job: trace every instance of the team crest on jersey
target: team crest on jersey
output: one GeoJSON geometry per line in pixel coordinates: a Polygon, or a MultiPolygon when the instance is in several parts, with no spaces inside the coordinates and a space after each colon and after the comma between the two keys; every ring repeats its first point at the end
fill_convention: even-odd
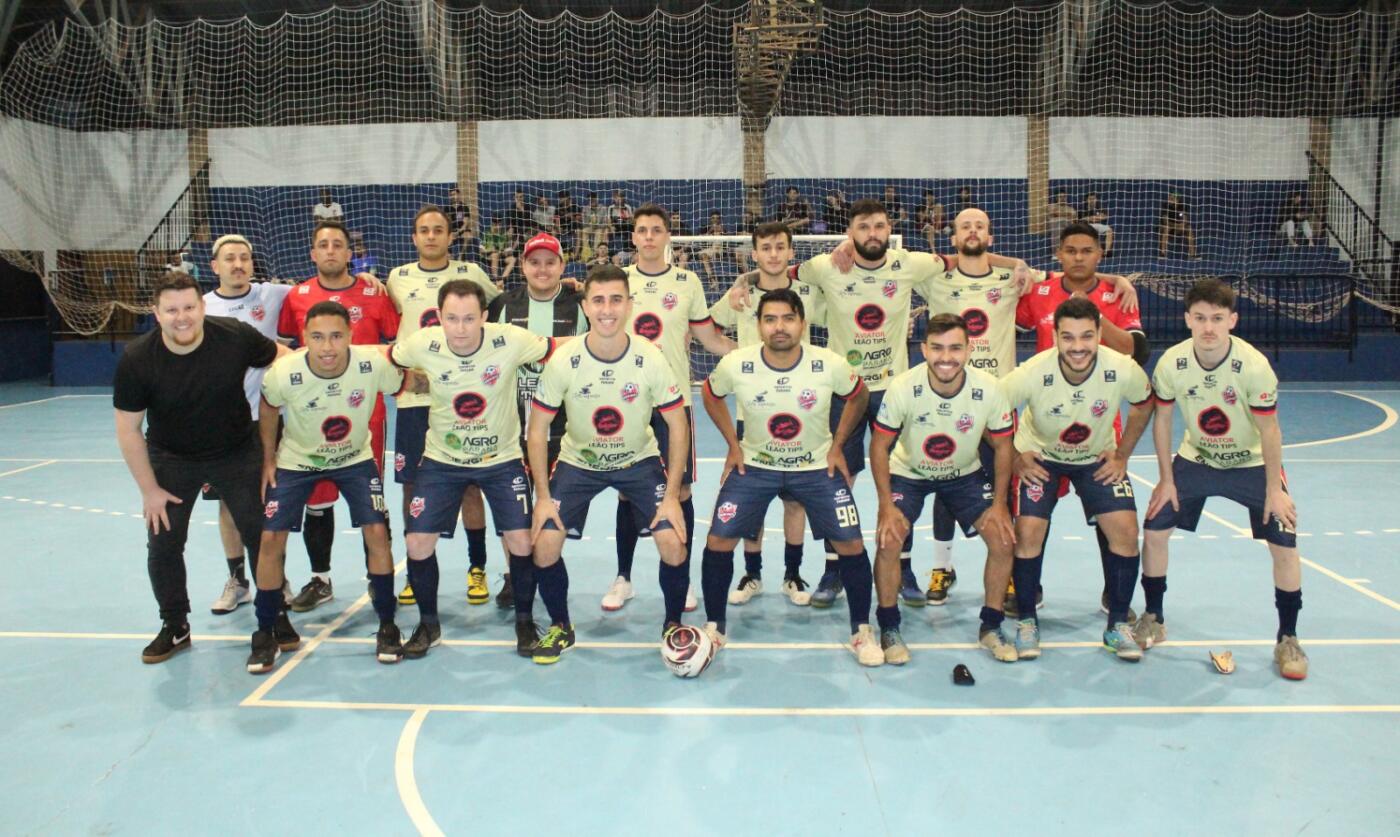
{"type": "Polygon", "coordinates": [[[962,413],[955,422],[956,429],[962,433],[966,433],[970,431],[974,425],[974,419],[970,414],[962,413]]]}
{"type": "Polygon", "coordinates": [[[894,298],[897,291],[897,284],[893,279],[885,281],[882,287],[882,294],[888,298],[894,298]]]}
{"type": "Polygon", "coordinates": [[[1108,406],[1107,402],[1102,399],[1095,400],[1091,406],[1091,414],[1096,418],[1101,417],[1107,412],[1108,406]]]}
{"type": "Polygon", "coordinates": [[[425,509],[425,499],[420,496],[416,496],[411,499],[409,510],[410,515],[416,519],[422,514],[425,509]]]}
{"type": "Polygon", "coordinates": [[[277,514],[279,507],[279,502],[275,500],[266,502],[264,514],[267,519],[272,519],[277,514]]]}
{"type": "Polygon", "coordinates": [[[724,523],[730,522],[737,514],[737,505],[732,502],[726,502],[719,505],[716,512],[716,516],[724,523]]]}
{"type": "Polygon", "coordinates": [[[801,390],[798,396],[797,403],[802,409],[809,410],[813,409],[818,400],[815,392],[809,388],[801,390]]]}
{"type": "Polygon", "coordinates": [[[994,305],[998,304],[1002,297],[1001,289],[995,287],[988,290],[986,294],[986,298],[989,304],[994,305]]]}
{"type": "Polygon", "coordinates": [[[639,394],[639,389],[635,383],[629,382],[622,386],[620,393],[623,400],[628,403],[634,402],[637,398],[639,394]]]}
{"type": "Polygon", "coordinates": [[[368,361],[361,361],[359,364],[359,371],[363,374],[370,374],[372,371],[372,362],[368,361]]]}
{"type": "Polygon", "coordinates": [[[260,322],[264,320],[267,313],[262,305],[254,305],[249,312],[251,318],[256,321],[260,322]]]}
{"type": "Polygon", "coordinates": [[[347,398],[347,402],[351,408],[357,408],[362,405],[365,399],[365,392],[361,389],[353,389],[347,398]]]}
{"type": "Polygon", "coordinates": [[[348,311],[352,325],[360,322],[363,317],[363,310],[358,306],[349,306],[348,311]]]}
{"type": "Polygon", "coordinates": [[[1227,405],[1234,406],[1237,402],[1237,391],[1231,386],[1227,386],[1222,392],[1222,396],[1227,405]]]}
{"type": "Polygon", "coordinates": [[[395,453],[394,467],[396,472],[402,472],[406,465],[406,458],[404,454],[400,453],[395,453]]]}
{"type": "Polygon", "coordinates": [[[290,374],[290,384],[294,386],[301,385],[303,381],[302,374],[298,372],[295,372],[290,374]]]}
{"type": "Polygon", "coordinates": [[[500,374],[500,370],[496,365],[492,364],[487,366],[482,373],[482,380],[484,385],[492,386],[499,380],[500,374]]]}
{"type": "Polygon", "coordinates": [[[677,304],[678,300],[676,294],[672,292],[668,292],[663,295],[661,302],[662,306],[665,310],[673,310],[677,304]]]}
{"type": "Polygon", "coordinates": [[[1044,495],[1044,490],[1043,485],[1026,482],[1025,487],[1026,495],[1029,500],[1033,502],[1037,502],[1041,501],[1044,495]]]}

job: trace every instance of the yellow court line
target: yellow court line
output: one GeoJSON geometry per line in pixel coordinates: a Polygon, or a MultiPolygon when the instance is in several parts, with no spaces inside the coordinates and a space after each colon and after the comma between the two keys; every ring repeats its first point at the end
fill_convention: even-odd
{"type": "Polygon", "coordinates": [[[4,477],[32,470],[53,464],[57,460],[45,460],[33,464],[12,470],[0,473],[0,477],[4,477]]]}
{"type": "Polygon", "coordinates": [[[413,712],[400,735],[395,756],[395,779],[401,802],[419,834],[428,837],[441,837],[444,833],[434,820],[424,804],[417,787],[414,766],[416,740],[424,720],[428,714],[429,709],[418,709],[413,712]]]}

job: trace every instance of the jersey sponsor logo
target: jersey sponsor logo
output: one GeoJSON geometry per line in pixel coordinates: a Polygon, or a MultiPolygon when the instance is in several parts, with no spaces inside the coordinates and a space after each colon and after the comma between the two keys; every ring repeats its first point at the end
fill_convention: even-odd
{"type": "Polygon", "coordinates": [[[1033,502],[1040,502],[1044,495],[1044,489],[1043,485],[1028,482],[1024,484],[1027,498],[1033,502]]]}
{"type": "Polygon", "coordinates": [[[1223,451],[1210,454],[1214,460],[1222,464],[1234,461],[1241,461],[1248,460],[1252,455],[1249,450],[1242,450],[1238,451],[1223,451]]]}
{"type": "Polygon", "coordinates": [[[663,328],[660,318],[651,313],[643,313],[635,318],[633,328],[636,334],[652,342],[659,340],[662,334],[663,328]]]}
{"type": "Polygon", "coordinates": [[[974,425],[974,417],[967,413],[962,413],[955,422],[956,429],[962,433],[968,433],[974,425]]]}
{"type": "Polygon", "coordinates": [[[260,322],[264,320],[266,315],[266,311],[262,305],[254,305],[249,312],[250,317],[255,321],[260,322]]]}
{"type": "Polygon", "coordinates": [[[935,461],[943,461],[953,455],[957,447],[956,442],[946,434],[936,434],[926,438],[922,446],[923,453],[928,458],[935,461]]]}
{"type": "Polygon", "coordinates": [[[1107,304],[1115,302],[1117,298],[1117,294],[1114,292],[1107,292],[1101,295],[1101,301],[1107,304]]]}
{"type": "Polygon", "coordinates": [[[366,282],[363,291],[363,296],[374,296],[377,292],[377,287],[369,282],[366,282]]]}
{"type": "Polygon", "coordinates": [[[482,373],[482,383],[488,386],[493,386],[498,382],[500,375],[500,370],[496,365],[492,364],[487,366],[482,373]]]}
{"type": "Polygon", "coordinates": [[[858,367],[862,364],[863,356],[859,350],[852,349],[846,353],[846,359],[849,366],[858,367]]]}
{"type": "Polygon", "coordinates": [[[962,314],[963,318],[967,324],[969,336],[975,338],[981,337],[988,331],[990,323],[988,315],[980,309],[973,308],[965,310],[962,314]]]}
{"type": "Polygon", "coordinates": [[[857,327],[862,331],[869,332],[879,329],[885,323],[885,313],[882,307],[874,304],[867,304],[862,306],[855,312],[854,321],[857,327]]]}
{"type": "Polygon", "coordinates": [[[677,304],[678,299],[675,293],[671,292],[668,292],[663,295],[661,302],[662,306],[665,310],[673,310],[677,304]]]}
{"type": "Polygon", "coordinates": [[[426,328],[440,325],[440,321],[438,309],[434,308],[429,308],[422,313],[419,318],[419,324],[420,328],[426,328]]]}
{"type": "Polygon", "coordinates": [[[802,421],[796,416],[789,413],[779,413],[770,417],[768,421],[768,431],[773,438],[782,441],[790,441],[798,436],[802,430],[802,421]]]}
{"type": "Polygon", "coordinates": [[[603,406],[594,411],[592,418],[592,422],[596,432],[602,436],[610,436],[617,435],[622,429],[624,424],[623,417],[620,411],[613,407],[603,406]]]}
{"type": "Polygon", "coordinates": [[[410,515],[416,519],[422,514],[425,509],[425,498],[418,496],[414,496],[410,502],[409,511],[410,515]]]}
{"type": "Polygon", "coordinates": [[[486,399],[478,393],[465,392],[457,395],[453,400],[453,409],[458,417],[468,420],[473,420],[481,416],[486,408],[486,399]]]}
{"type": "Polygon", "coordinates": [[[998,304],[1002,297],[1002,292],[1000,288],[990,288],[986,294],[986,298],[989,304],[994,305],[998,304]]]}
{"type": "Polygon", "coordinates": [[[1236,390],[1231,386],[1226,386],[1222,393],[1222,397],[1226,404],[1232,406],[1237,403],[1238,398],[1236,390]]]}
{"type": "Polygon", "coordinates": [[[882,294],[887,298],[893,299],[897,292],[897,283],[891,279],[887,279],[882,286],[882,294]]]}
{"type": "Polygon", "coordinates": [[[365,392],[361,389],[354,389],[347,397],[347,402],[351,408],[358,408],[365,401],[365,392]]]}
{"type": "Polygon", "coordinates": [[[320,427],[326,441],[334,443],[343,441],[349,436],[352,426],[350,419],[343,416],[332,416],[325,419],[320,427]]]}
{"type": "Polygon", "coordinates": [[[716,516],[724,523],[728,523],[736,516],[738,508],[736,504],[732,502],[724,502],[717,507],[716,516]]]}
{"type": "Polygon", "coordinates": [[[968,367],[979,369],[996,369],[999,365],[998,359],[994,358],[971,358],[967,363],[968,367]]]}
{"type": "Polygon", "coordinates": [[[302,285],[297,288],[297,293],[300,295],[307,295],[310,291],[310,287],[306,285],[302,285]]]}
{"type": "Polygon", "coordinates": [[[634,402],[639,395],[639,389],[635,383],[629,382],[622,386],[620,393],[623,400],[628,403],[634,402]]]}
{"type": "Polygon", "coordinates": [[[1106,401],[1102,399],[1096,399],[1091,406],[1090,411],[1095,418],[1102,417],[1107,411],[1108,405],[1106,401]]]}
{"type": "Polygon", "coordinates": [[[1197,420],[1198,426],[1204,434],[1214,437],[1222,436],[1230,430],[1230,422],[1228,416],[1219,407],[1211,406],[1200,413],[1197,420]]]}
{"type": "Polygon", "coordinates": [[[294,386],[302,385],[303,381],[302,374],[298,372],[295,372],[290,374],[290,384],[294,386]]]}
{"type": "Polygon", "coordinates": [[[1036,288],[1037,294],[1043,296],[1048,296],[1051,291],[1051,287],[1047,284],[1043,284],[1036,288]]]}
{"type": "Polygon", "coordinates": [[[805,410],[811,410],[817,402],[818,398],[816,393],[811,388],[805,388],[799,393],[797,401],[799,407],[805,410]]]}
{"type": "Polygon", "coordinates": [[[1060,441],[1066,444],[1075,445],[1083,444],[1091,435],[1091,429],[1082,423],[1075,422],[1061,432],[1059,437],[1060,441]]]}
{"type": "Polygon", "coordinates": [[[272,519],[277,513],[279,509],[279,502],[275,500],[266,502],[264,514],[267,519],[272,519]]]}

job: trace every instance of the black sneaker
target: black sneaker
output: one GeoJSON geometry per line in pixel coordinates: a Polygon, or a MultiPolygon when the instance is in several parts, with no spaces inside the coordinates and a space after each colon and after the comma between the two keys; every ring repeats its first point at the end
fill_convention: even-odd
{"type": "Polygon", "coordinates": [[[576,634],[571,623],[567,626],[554,624],[548,630],[539,640],[534,647],[531,656],[536,664],[552,664],[557,662],[564,652],[576,645],[576,634]]]}
{"type": "Polygon", "coordinates": [[[503,574],[503,584],[495,599],[496,606],[500,609],[504,610],[513,609],[514,605],[514,600],[513,587],[510,573],[503,574]]]}
{"type": "Polygon", "coordinates": [[[263,674],[272,671],[281,652],[278,646],[277,639],[272,631],[259,629],[252,636],[252,651],[247,661],[247,671],[252,674],[263,674]]]}
{"type": "Polygon", "coordinates": [[[403,649],[400,632],[396,624],[391,621],[380,624],[376,637],[376,654],[379,663],[392,664],[399,662],[403,656],[403,649]]]}
{"type": "Polygon", "coordinates": [[[533,657],[534,648],[540,637],[540,633],[534,619],[520,620],[515,623],[515,628],[517,644],[517,655],[528,658],[533,657]]]}
{"type": "Polygon", "coordinates": [[[402,647],[403,656],[412,659],[424,657],[430,648],[435,647],[441,644],[441,629],[440,624],[434,624],[420,623],[415,629],[410,638],[402,647]]]}
{"type": "Polygon", "coordinates": [[[285,611],[279,614],[272,631],[280,651],[293,651],[300,647],[301,637],[292,625],[285,611]]]}
{"type": "MultiPolygon", "coordinates": [[[[1105,615],[1110,614],[1108,593],[1106,590],[1101,593],[1100,612],[1105,615]]],[[[1138,616],[1137,612],[1130,606],[1127,612],[1128,613],[1127,620],[1130,624],[1136,623],[1138,616]]]]}
{"type": "Polygon", "coordinates": [[[313,576],[292,601],[290,606],[292,611],[301,613],[310,611],[321,605],[333,599],[333,587],[330,581],[313,576]]]}
{"type": "MultiPolygon", "coordinates": [[[[1014,591],[1014,584],[1009,584],[1007,593],[1003,602],[1003,611],[1006,617],[1015,618],[1019,616],[1019,610],[1014,591]]],[[[1036,606],[1038,611],[1043,606],[1044,596],[1043,591],[1043,587],[1038,587],[1036,595],[1036,606]]]]}
{"type": "Polygon", "coordinates": [[[178,652],[189,648],[191,644],[191,632],[188,623],[177,624],[166,622],[155,638],[143,649],[141,657],[143,663],[152,664],[163,662],[178,652]]]}

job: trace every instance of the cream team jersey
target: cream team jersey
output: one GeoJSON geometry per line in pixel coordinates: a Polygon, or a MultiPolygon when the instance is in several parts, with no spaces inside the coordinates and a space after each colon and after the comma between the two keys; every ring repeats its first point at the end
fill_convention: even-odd
{"type": "Polygon", "coordinates": [[[1158,361],[1151,381],[1158,401],[1177,404],[1186,425],[1186,432],[1178,451],[1179,456],[1198,463],[1221,469],[1263,466],[1261,437],[1251,414],[1274,414],[1277,405],[1278,379],[1267,358],[1250,344],[1237,337],[1230,337],[1230,346],[1224,359],[1209,370],[1201,365],[1188,339],[1168,349],[1158,361]]]}
{"type": "Polygon", "coordinates": [[[993,268],[989,273],[979,276],[970,276],[957,269],[945,271],[929,284],[927,292],[919,291],[928,303],[930,315],[950,313],[962,316],[967,323],[969,338],[969,368],[983,370],[998,378],[1004,378],[1016,365],[1016,315],[1019,293],[1010,268],[993,268]]]}
{"type": "Polygon", "coordinates": [[[601,360],[587,347],[587,336],[570,341],[546,363],[534,399],[534,406],[553,416],[562,407],[566,412],[566,431],[561,445],[560,460],[592,471],[616,471],[660,454],[650,423],[653,409],[667,411],[683,405],[682,394],[661,351],[647,341],[631,336],[626,350],[616,360],[601,360]]]}
{"type": "Polygon", "coordinates": [[[890,472],[906,478],[944,480],[977,473],[982,467],[978,448],[984,432],[995,436],[1008,435],[1014,430],[1013,414],[995,376],[978,369],[967,367],[961,388],[951,397],[940,396],[932,387],[927,365],[922,363],[892,380],[887,388],[875,421],[875,430],[897,436],[890,458],[890,472]]]}
{"type": "Polygon", "coordinates": [[[484,467],[520,459],[520,422],[517,404],[517,372],[521,365],[547,358],[553,349],[553,338],[540,336],[513,325],[485,323],[479,347],[468,355],[457,355],[449,346],[441,325],[424,328],[392,347],[392,361],[402,367],[423,370],[429,379],[430,399],[425,457],[437,462],[462,467],[484,467]]]}
{"type": "Polygon", "coordinates": [[[693,272],[672,266],[661,274],[647,274],[635,264],[627,267],[632,303],[632,318],[627,330],[648,340],[660,349],[680,389],[684,405],[691,404],[690,336],[689,326],[711,322],[701,281],[693,272]]]}
{"type": "MultiPolygon", "coordinates": [[[[760,343],[757,314],[758,302],[767,291],[750,283],[748,295],[748,306],[737,312],[730,306],[727,293],[709,309],[715,324],[735,330],[737,343],[741,348],[760,343]]],[[[825,322],[825,297],[820,289],[795,279],[786,279],[788,288],[797,293],[804,307],[804,330],[800,338],[801,343],[810,343],[810,326],[815,325],[822,326],[825,322]]],[[[758,273],[749,273],[751,281],[757,281],[758,273]]]]}
{"type": "Polygon", "coordinates": [[[339,377],[323,378],[311,370],[305,348],[284,356],[269,367],[262,383],[262,398],[282,412],[283,430],[276,457],[277,468],[305,471],[337,469],[372,460],[369,424],[379,393],[392,394],[402,386],[402,372],[389,361],[380,347],[351,345],[348,368],[339,377]]]}
{"type": "Polygon", "coordinates": [[[1018,451],[1038,451],[1045,459],[1064,464],[1087,464],[1116,444],[1113,425],[1123,399],[1136,406],[1152,398],[1152,390],[1145,372],[1133,359],[1101,345],[1088,377],[1078,385],[1069,383],[1061,371],[1057,349],[1049,349],[1034,356],[1001,380],[1001,385],[1012,410],[1027,408],[1016,430],[1015,444],[1018,451]]]}
{"type": "MultiPolygon", "coordinates": [[[[419,330],[439,324],[437,302],[439,289],[446,282],[457,279],[465,279],[481,287],[485,293],[488,304],[501,292],[477,264],[460,261],[450,261],[445,267],[434,270],[424,269],[416,262],[399,266],[390,272],[386,285],[390,297],[400,314],[400,323],[396,339],[403,341],[419,330]]],[[[399,408],[430,406],[430,396],[405,391],[395,400],[399,408]]]]}
{"type": "Polygon", "coordinates": [[[908,369],[907,348],[911,290],[926,296],[927,283],[946,271],[946,262],[938,255],[889,249],[881,266],[870,270],[855,264],[848,273],[842,273],[833,265],[829,254],[819,255],[801,264],[797,270],[797,278],[820,289],[825,297],[829,349],[846,358],[872,392],[884,390],[890,380],[908,369]]]}
{"type": "MultiPolygon", "coordinates": [[[[277,327],[283,301],[294,286],[254,282],[244,294],[234,297],[226,297],[213,290],[205,294],[206,315],[230,317],[248,324],[273,341],[278,340],[277,327]]],[[[249,368],[245,374],[245,394],[249,402],[253,421],[258,420],[261,385],[266,370],[262,368],[249,368]]]]}
{"type": "Polygon", "coordinates": [[[825,468],[827,455],[831,447],[830,406],[834,397],[847,398],[863,386],[859,377],[844,359],[824,348],[803,344],[797,362],[789,368],[775,368],[765,359],[762,344],[740,348],[722,357],[705,384],[717,399],[734,393],[744,430],[741,446],[746,464],[764,468],[801,471],[825,468]]]}

